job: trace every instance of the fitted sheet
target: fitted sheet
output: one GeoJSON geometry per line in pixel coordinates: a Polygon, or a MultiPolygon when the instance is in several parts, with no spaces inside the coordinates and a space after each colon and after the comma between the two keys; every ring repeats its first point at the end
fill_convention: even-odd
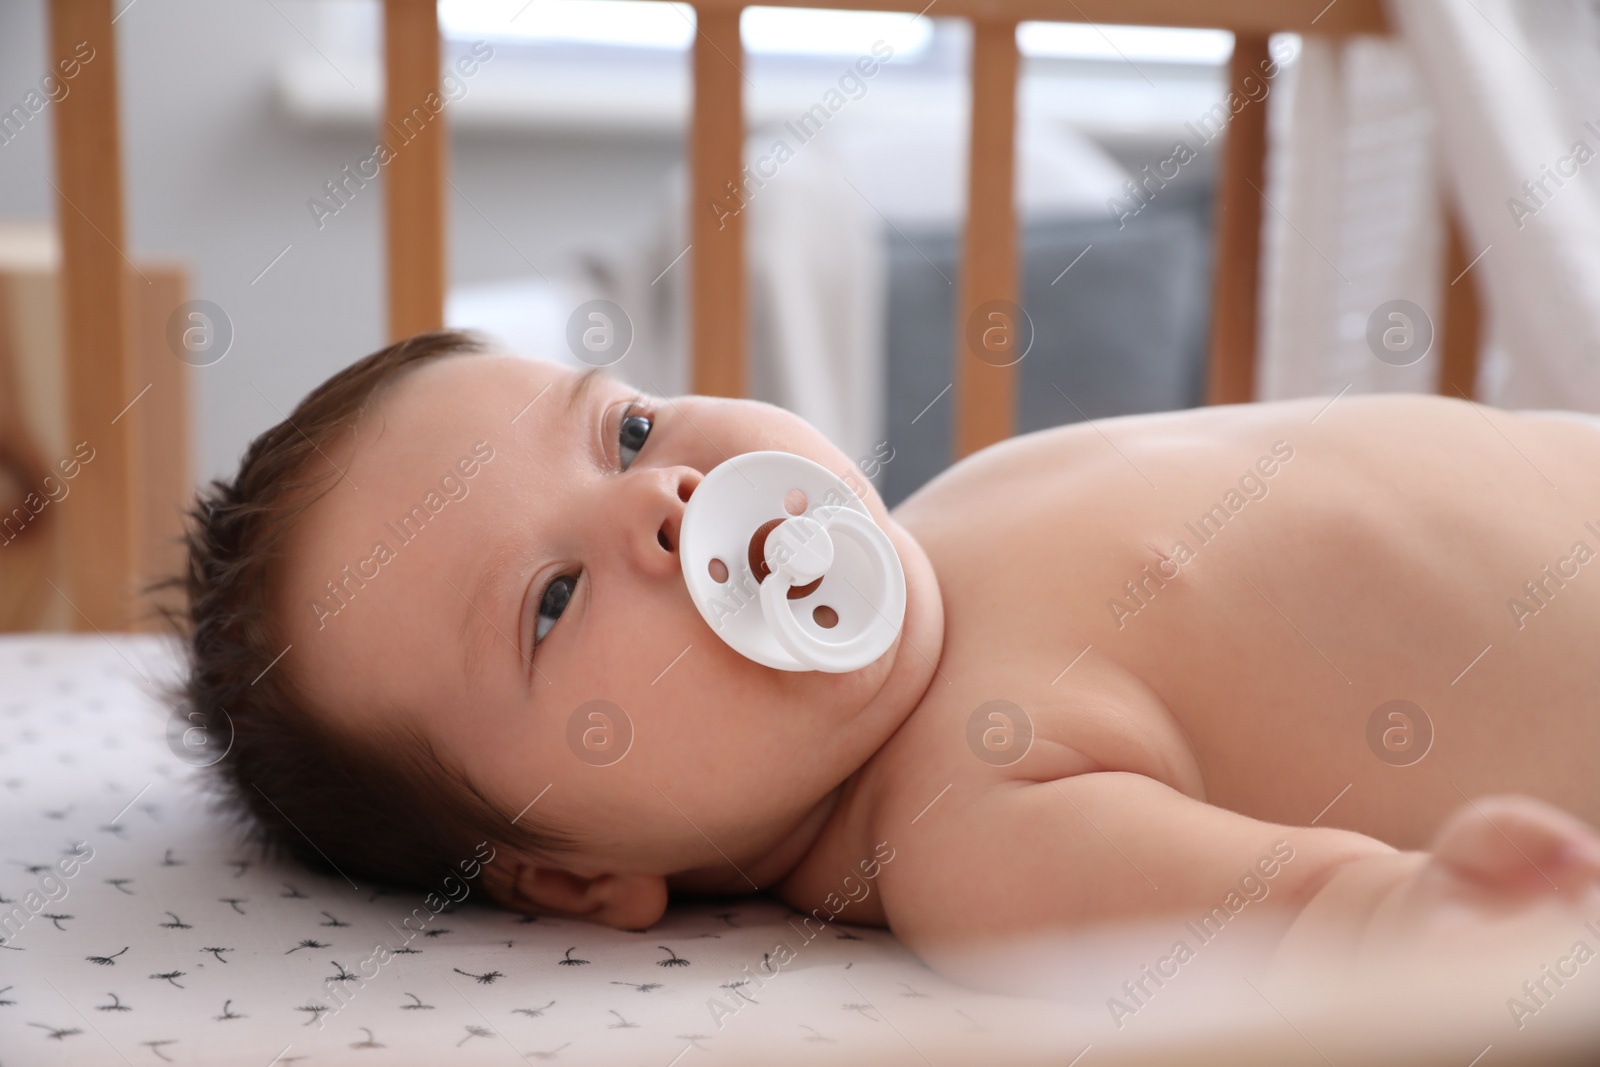
{"type": "Polygon", "coordinates": [[[1089,1017],[1104,1010],[980,994],[952,985],[925,967],[886,931],[835,925],[807,942],[790,923],[796,913],[764,896],[676,908],[648,932],[627,933],[576,922],[524,917],[481,904],[478,892],[434,915],[419,894],[353,883],[264,857],[213,811],[195,772],[168,749],[168,719],[155,686],[176,672],[175,646],[151,636],[28,636],[0,638],[0,913],[13,918],[0,946],[0,1062],[10,1067],[66,1063],[182,1063],[403,1062],[507,1064],[513,1062],[692,1064],[711,1062],[831,1062],[863,1056],[919,1063],[968,1063],[975,1045],[995,1054],[1008,1041],[1057,1050],[1064,1064],[1091,1042],[1089,1017]],[[795,955],[771,977],[758,968],[782,943],[795,955]],[[352,973],[342,996],[330,996],[326,980],[352,973]],[[380,944],[399,952],[364,966],[380,944]]]}

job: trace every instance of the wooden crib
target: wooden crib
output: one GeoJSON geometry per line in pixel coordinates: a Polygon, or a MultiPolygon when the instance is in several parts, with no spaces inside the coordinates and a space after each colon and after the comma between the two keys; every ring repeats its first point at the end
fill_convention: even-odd
{"type": "MultiPolygon", "coordinates": [[[[91,440],[102,459],[84,470],[74,491],[79,500],[52,517],[64,524],[64,586],[75,629],[113,631],[147,625],[136,591],[150,574],[151,540],[175,534],[180,517],[170,505],[150,520],[141,502],[165,499],[174,483],[185,488],[186,418],[163,415],[159,404],[127,407],[153,379],[135,356],[135,284],[125,255],[113,0],[50,0],[51,56],[69,56],[77,42],[88,40],[100,58],[82,68],[68,97],[56,105],[55,183],[62,262],[62,303],[69,440],[91,440]]],[[[956,321],[955,452],[962,456],[1013,433],[1015,372],[966,352],[963,325],[977,306],[993,301],[1015,302],[1019,287],[1014,180],[1018,21],[1039,20],[1225,28],[1237,35],[1229,75],[1234,88],[1267,57],[1268,36],[1277,31],[1332,35],[1388,32],[1379,0],[905,0],[766,0],[784,6],[872,9],[966,18],[973,24],[968,204],[956,321]]],[[[746,299],[742,213],[721,219],[709,208],[740,182],[744,133],[739,19],[744,0],[698,0],[689,142],[690,344],[695,392],[734,396],[745,393],[746,299]]],[[[1242,110],[1228,126],[1216,205],[1216,244],[1207,397],[1210,403],[1244,402],[1253,397],[1266,108],[1242,110]]],[[[395,339],[442,325],[446,288],[446,126],[442,112],[385,168],[389,335],[395,339]]],[[[397,127],[440,86],[440,39],[435,0],[384,0],[386,92],[383,122],[397,127]]],[[[1478,311],[1471,282],[1448,288],[1440,336],[1440,391],[1473,396],[1478,311]]],[[[1446,277],[1466,265],[1457,229],[1451,225],[1446,277]]],[[[182,396],[184,367],[174,358],[162,373],[170,395],[182,396]]]]}

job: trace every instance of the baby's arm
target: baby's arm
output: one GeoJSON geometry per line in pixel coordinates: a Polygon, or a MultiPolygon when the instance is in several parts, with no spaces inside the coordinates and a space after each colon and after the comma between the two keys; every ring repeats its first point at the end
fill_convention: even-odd
{"type": "MultiPolygon", "coordinates": [[[[1346,951],[1385,930],[1413,934],[1455,903],[1486,909],[1534,886],[1506,857],[1527,848],[1557,883],[1592,885],[1600,866],[1600,843],[1581,824],[1532,801],[1517,801],[1516,844],[1496,845],[1503,836],[1471,808],[1442,831],[1438,854],[1401,852],[1364,835],[1335,829],[1290,827],[1263,822],[1201,802],[1146,776],[1127,772],[1093,772],[1053,781],[956,786],[912,825],[880,825],[879,835],[894,844],[897,858],[882,870],[883,907],[892,928],[918,955],[959,978],[987,985],[990,976],[970,971],[972,949],[1036,939],[1041,932],[1079,933],[1109,925],[1196,923],[1222,906],[1216,925],[1245,927],[1227,940],[1270,950],[1281,943],[1299,952],[1346,951]]],[[[1505,802],[1489,802],[1504,815],[1505,802]]]]}
{"type": "Polygon", "coordinates": [[[1280,961],[1292,968],[1318,965],[1354,966],[1418,944],[1448,945],[1487,921],[1543,904],[1582,906],[1600,884],[1600,835],[1577,818],[1527,796],[1485,797],[1462,806],[1441,826],[1427,853],[1397,853],[1383,860],[1347,865],[1307,904],[1279,948],[1280,961]]]}
{"type": "Polygon", "coordinates": [[[1260,860],[1274,861],[1274,845],[1285,841],[1293,851],[1290,859],[1277,858],[1268,896],[1242,910],[1256,930],[1278,935],[1345,864],[1398,857],[1395,849],[1360,834],[1329,828],[1295,828],[1258,821],[1199,801],[1143,774],[1102,770],[1046,782],[960,783],[912,825],[881,827],[877,835],[894,845],[897,858],[880,875],[885,913],[896,934],[931,964],[976,943],[998,943],[1052,929],[1066,932],[1171,918],[1197,919],[1238,891],[1241,878],[1250,874],[1263,881],[1260,860]]]}

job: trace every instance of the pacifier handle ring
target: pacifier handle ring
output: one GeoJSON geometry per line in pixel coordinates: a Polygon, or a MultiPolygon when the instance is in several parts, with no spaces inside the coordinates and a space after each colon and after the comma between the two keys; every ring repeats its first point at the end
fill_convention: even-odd
{"type": "Polygon", "coordinates": [[[805,631],[789,607],[787,567],[774,572],[760,586],[761,611],[781,647],[807,668],[830,673],[842,673],[857,670],[875,661],[891,647],[898,636],[898,626],[888,620],[903,618],[905,603],[905,581],[893,547],[884,531],[867,515],[843,506],[818,508],[812,515],[830,537],[840,533],[853,540],[875,558],[877,572],[884,577],[884,589],[859,591],[875,614],[863,631],[843,641],[827,641],[805,631]]]}

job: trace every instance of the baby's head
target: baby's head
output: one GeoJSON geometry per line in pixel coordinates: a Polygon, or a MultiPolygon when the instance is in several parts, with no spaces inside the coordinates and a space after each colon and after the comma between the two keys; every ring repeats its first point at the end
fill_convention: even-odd
{"type": "Polygon", "coordinates": [[[768,884],[795,863],[828,816],[842,783],[884,743],[922,696],[933,670],[943,620],[929,562],[842,453],[799,417],[760,402],[696,397],[644,397],[612,377],[498,353],[472,334],[423,334],[371,355],[329,379],[248,448],[233,484],[211,483],[194,508],[187,578],[193,664],[186,698],[197,711],[226,710],[234,746],[216,768],[237,806],[277,845],[348,875],[433,888],[488,843],[496,851],[484,883],[496,900],[525,910],[578,915],[630,929],[651,924],[666,905],[667,882],[715,892],[768,884]],[[709,630],[687,592],[676,551],[685,504],[706,473],[730,456],[766,448],[804,455],[854,484],[901,556],[907,579],[905,635],[871,666],[846,674],[777,671],[742,657],[709,630]],[[611,729],[632,735],[625,756],[607,764],[573,738],[606,723],[574,714],[593,700],[615,705],[611,729]]]}

